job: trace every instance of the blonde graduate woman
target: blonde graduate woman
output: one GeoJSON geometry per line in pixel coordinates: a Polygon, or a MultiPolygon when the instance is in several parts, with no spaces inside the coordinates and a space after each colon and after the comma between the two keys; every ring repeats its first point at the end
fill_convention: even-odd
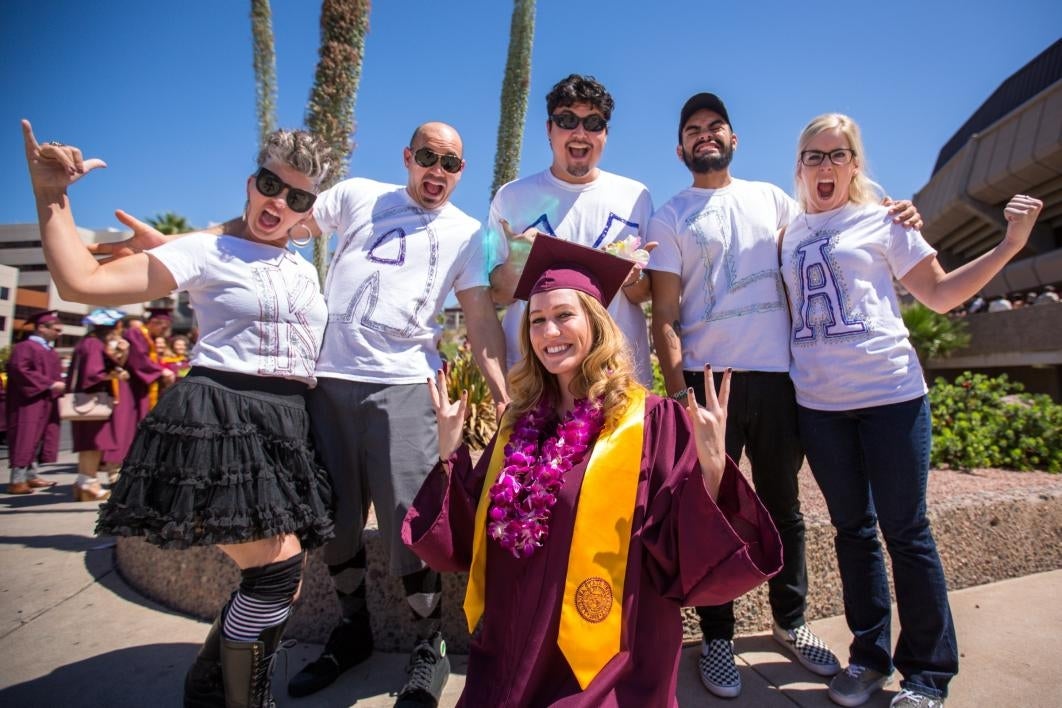
{"type": "Polygon", "coordinates": [[[704,409],[690,395],[688,407],[650,393],[636,381],[628,344],[606,308],[634,265],[629,261],[555,238],[536,238],[515,295],[529,303],[521,325],[523,359],[510,373],[511,402],[498,433],[475,467],[460,440],[467,395],[452,400],[441,373],[429,383],[439,425],[439,461],[404,520],[404,541],[434,569],[450,571],[471,570],[464,607],[470,630],[475,629],[461,706],[674,706],[682,636],[680,606],[722,603],[743,594],[779,570],[782,546],[768,514],[725,451],[724,434],[730,375],[725,374],[718,394],[710,384],[704,409]]]}

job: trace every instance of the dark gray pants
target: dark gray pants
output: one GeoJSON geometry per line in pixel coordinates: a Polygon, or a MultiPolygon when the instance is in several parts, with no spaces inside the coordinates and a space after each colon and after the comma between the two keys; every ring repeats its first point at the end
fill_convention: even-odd
{"type": "Polygon", "coordinates": [[[319,377],[317,387],[309,391],[308,400],[315,445],[331,478],[336,502],[335,517],[336,537],[324,547],[324,561],[330,565],[339,565],[353,558],[361,547],[370,503],[374,505],[383,544],[388,553],[391,574],[400,577],[419,570],[425,566],[402,542],[400,537],[402,521],[421,485],[437,460],[438,442],[435,418],[426,383],[388,385],[319,377]]]}

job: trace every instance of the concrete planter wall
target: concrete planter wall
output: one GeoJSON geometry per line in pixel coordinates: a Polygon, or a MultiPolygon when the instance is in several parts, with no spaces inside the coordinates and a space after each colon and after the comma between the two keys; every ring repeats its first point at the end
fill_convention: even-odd
{"type": "MultiPolygon", "coordinates": [[[[963,498],[936,505],[930,514],[951,590],[1062,567],[1062,492],[1057,484],[1036,489],[963,498]]],[[[164,552],[140,539],[122,538],[117,543],[117,566],[128,582],[143,594],[172,608],[210,621],[239,582],[238,570],[221,552],[213,548],[164,552]]],[[[414,636],[400,581],[387,574],[376,529],[367,531],[368,598],[377,650],[403,652],[412,648],[414,636]]],[[[832,528],[822,519],[808,519],[807,546],[809,584],[808,619],[831,616],[844,612],[834,553],[832,528]]],[[[338,608],[326,568],[316,551],[310,557],[299,602],[286,636],[309,642],[323,643],[338,619],[338,608]]],[[[443,630],[451,651],[467,653],[469,640],[462,611],[466,575],[448,574],[444,576],[443,630]]],[[[737,601],[738,633],[769,629],[771,617],[764,587],[737,601]]],[[[686,609],[683,616],[687,640],[700,638],[695,611],[686,609]]]]}

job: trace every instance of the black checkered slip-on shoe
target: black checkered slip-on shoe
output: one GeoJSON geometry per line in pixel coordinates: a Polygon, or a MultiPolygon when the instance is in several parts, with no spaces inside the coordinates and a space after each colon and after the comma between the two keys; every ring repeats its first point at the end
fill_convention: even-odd
{"type": "Polygon", "coordinates": [[[822,640],[813,633],[808,625],[804,624],[793,629],[785,630],[775,624],[773,628],[773,636],[775,640],[790,651],[799,662],[810,671],[818,675],[828,677],[836,675],[841,669],[838,659],[822,640]]]}
{"type": "Polygon", "coordinates": [[[702,651],[699,660],[699,671],[702,682],[711,693],[719,697],[726,698],[736,697],[740,694],[742,686],[741,679],[736,667],[733,652],[733,642],[725,639],[702,640],[702,651]]]}

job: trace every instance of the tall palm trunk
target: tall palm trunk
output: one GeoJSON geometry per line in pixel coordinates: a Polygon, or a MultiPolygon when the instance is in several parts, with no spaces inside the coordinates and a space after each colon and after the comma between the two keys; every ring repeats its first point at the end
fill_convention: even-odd
{"type": "MultiPolygon", "coordinates": [[[[345,165],[353,151],[354,109],[357,89],[359,85],[365,38],[369,30],[370,0],[323,0],[321,14],[321,42],[314,82],[306,112],[306,126],[331,145],[339,162],[345,165]]],[[[327,239],[321,238],[314,241],[314,262],[323,283],[327,264],[327,239]]],[[[323,187],[331,186],[343,176],[340,170],[323,187]]]]}
{"type": "Polygon", "coordinates": [[[275,111],[277,90],[276,89],[275,52],[269,0],[251,0],[251,19],[253,43],[254,67],[256,83],[256,105],[258,122],[259,148],[264,146],[266,138],[275,129],[276,123],[275,111]]]}
{"type": "Polygon", "coordinates": [[[497,142],[493,184],[491,188],[491,199],[502,185],[518,177],[519,164],[529,88],[535,14],[535,0],[514,0],[514,7],[511,20],[509,49],[501,96],[501,109],[497,142]]]}

